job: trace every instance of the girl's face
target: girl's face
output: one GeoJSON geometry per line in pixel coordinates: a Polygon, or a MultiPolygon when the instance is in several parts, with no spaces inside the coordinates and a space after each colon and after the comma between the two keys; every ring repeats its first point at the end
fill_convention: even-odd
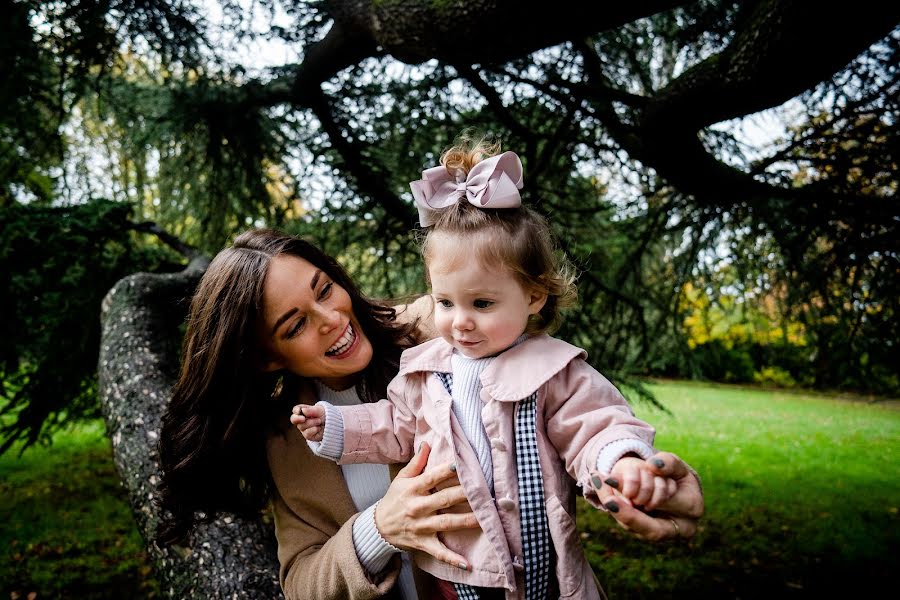
{"type": "Polygon", "coordinates": [[[530,315],[538,313],[546,301],[546,295],[527,290],[517,281],[509,269],[484,267],[477,258],[460,259],[457,252],[447,252],[447,259],[441,258],[441,248],[437,248],[428,266],[434,300],[436,304],[434,316],[436,328],[443,338],[468,358],[482,358],[496,354],[506,349],[525,331],[530,315]]]}
{"type": "Polygon", "coordinates": [[[291,255],[281,255],[271,259],[263,293],[262,337],[268,357],[263,369],[270,371],[285,369],[302,377],[315,378],[335,390],[347,389],[355,383],[358,374],[367,367],[373,356],[372,346],[359,325],[353,312],[350,296],[323,271],[308,261],[291,255]]]}

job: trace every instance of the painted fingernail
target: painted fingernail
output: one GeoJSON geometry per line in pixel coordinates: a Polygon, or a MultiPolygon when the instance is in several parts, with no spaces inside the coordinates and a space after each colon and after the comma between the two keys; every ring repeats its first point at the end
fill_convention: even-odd
{"type": "Polygon", "coordinates": [[[616,513],[619,511],[619,507],[617,503],[613,501],[608,501],[605,505],[607,509],[611,512],[616,513]]]}
{"type": "Polygon", "coordinates": [[[658,468],[663,468],[666,466],[665,465],[664,461],[658,458],[651,459],[651,463],[658,468]]]}
{"type": "Polygon", "coordinates": [[[599,490],[602,486],[602,483],[599,477],[595,476],[591,476],[591,481],[594,487],[594,488],[599,490]]]}
{"type": "Polygon", "coordinates": [[[417,453],[421,453],[424,444],[424,440],[423,442],[420,442],[418,446],[417,453]]]}
{"type": "Polygon", "coordinates": [[[458,567],[463,570],[468,570],[468,566],[464,562],[460,562],[459,564],[458,562],[458,567]]]}
{"type": "Polygon", "coordinates": [[[620,487],[619,486],[619,482],[614,478],[611,477],[607,479],[606,478],[605,483],[611,487],[616,488],[620,487]]]}
{"type": "MultiPolygon", "coordinates": [[[[456,472],[457,470],[457,468],[456,463],[451,463],[449,468],[450,468],[451,471],[456,472]]],[[[465,568],[464,566],[463,568],[465,568]]]]}

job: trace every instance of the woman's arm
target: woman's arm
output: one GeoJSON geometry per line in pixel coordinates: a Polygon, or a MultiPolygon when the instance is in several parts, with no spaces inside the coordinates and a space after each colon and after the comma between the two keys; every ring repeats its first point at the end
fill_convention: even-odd
{"type": "Polygon", "coordinates": [[[292,510],[281,496],[273,498],[273,507],[280,568],[280,580],[287,600],[338,600],[342,599],[363,600],[375,599],[387,593],[396,582],[400,566],[399,555],[392,559],[388,567],[374,581],[369,577],[357,556],[352,535],[353,523],[358,515],[353,516],[331,535],[313,527],[292,510]]]}
{"type": "Polygon", "coordinates": [[[470,507],[467,512],[444,513],[443,509],[467,503],[465,493],[457,478],[455,465],[447,464],[436,466],[424,471],[430,452],[429,443],[423,443],[420,449],[394,479],[384,497],[377,505],[375,517],[380,533],[391,544],[401,549],[422,551],[446,563],[465,570],[470,568],[461,555],[451,551],[443,543],[439,536],[441,532],[465,529],[478,529],[479,525],[470,507]],[[439,486],[444,486],[438,491],[432,491],[439,486]]]}
{"type": "Polygon", "coordinates": [[[296,431],[288,430],[282,435],[273,435],[268,442],[268,459],[274,485],[272,502],[280,566],[280,580],[287,599],[334,600],[344,599],[363,600],[380,597],[392,587],[399,571],[399,560],[395,559],[378,578],[371,579],[357,557],[352,532],[356,511],[346,487],[340,467],[313,456],[302,437],[296,431]]]}
{"type": "MultiPolygon", "coordinates": [[[[273,500],[281,582],[287,599],[336,600],[364,600],[380,597],[395,584],[400,564],[399,558],[394,558],[383,572],[372,579],[366,572],[357,555],[353,542],[353,525],[357,517],[339,466],[313,456],[304,440],[295,429],[286,428],[284,435],[274,435],[268,443],[269,463],[275,485],[273,500]]],[[[387,543],[404,550],[420,550],[450,564],[459,565],[463,558],[446,548],[439,537],[440,532],[479,527],[472,511],[441,515],[441,509],[466,503],[465,494],[449,464],[424,471],[430,449],[426,443],[392,481],[385,495],[377,504],[375,520],[378,531],[387,543]],[[438,484],[448,486],[431,493],[438,484]]]]}

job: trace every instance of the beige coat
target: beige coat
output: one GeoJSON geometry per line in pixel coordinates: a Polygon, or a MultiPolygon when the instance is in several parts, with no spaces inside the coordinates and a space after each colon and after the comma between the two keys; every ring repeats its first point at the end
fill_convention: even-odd
{"type": "MultiPolygon", "coordinates": [[[[267,442],[267,458],[275,489],[272,501],[280,567],[280,579],[287,600],[361,600],[394,596],[391,590],[399,573],[400,561],[397,555],[380,580],[370,581],[356,555],[352,540],[352,525],[357,515],[340,466],[312,454],[300,433],[292,427],[286,414],[277,434],[271,435],[267,442]]],[[[409,309],[399,313],[399,319],[411,320],[421,316],[423,337],[433,337],[429,319],[433,304],[429,295],[411,304],[409,309]]],[[[415,572],[420,600],[432,598],[433,579],[419,572],[415,572]]],[[[304,390],[299,402],[314,403],[313,392],[311,388],[304,390]]],[[[391,469],[393,477],[398,469],[391,469]]]]}

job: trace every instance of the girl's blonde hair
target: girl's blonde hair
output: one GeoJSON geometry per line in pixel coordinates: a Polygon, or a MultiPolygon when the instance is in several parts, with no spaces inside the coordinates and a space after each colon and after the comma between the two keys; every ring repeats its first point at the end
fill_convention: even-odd
{"type": "MultiPolygon", "coordinates": [[[[436,241],[440,240],[446,254],[440,257],[445,260],[450,259],[449,268],[453,268],[469,258],[473,251],[483,265],[508,268],[523,288],[546,294],[547,300],[541,311],[530,320],[525,332],[530,335],[546,332],[551,334],[559,326],[562,310],[574,304],[577,298],[575,269],[558,248],[547,219],[528,207],[493,209],[479,208],[463,200],[442,211],[436,222],[426,233],[421,243],[426,269],[435,256],[436,241]]],[[[460,171],[466,175],[477,163],[500,153],[500,144],[482,137],[477,139],[465,134],[441,155],[441,163],[452,176],[460,171]]]]}

